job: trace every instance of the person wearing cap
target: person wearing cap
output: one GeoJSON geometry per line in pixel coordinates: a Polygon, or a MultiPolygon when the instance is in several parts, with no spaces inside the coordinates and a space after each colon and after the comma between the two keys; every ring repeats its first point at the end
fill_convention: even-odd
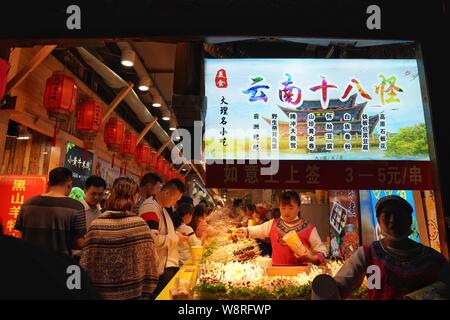
{"type": "Polygon", "coordinates": [[[392,195],[380,199],[376,206],[376,216],[383,238],[370,244],[358,248],[356,252],[350,257],[334,277],[337,282],[341,298],[347,298],[361,285],[366,275],[373,277],[374,271],[367,270],[369,266],[377,266],[370,269],[380,271],[379,285],[369,286],[368,291],[368,298],[372,300],[393,300],[402,299],[406,295],[440,280],[450,286],[450,266],[443,256],[433,249],[416,242],[410,239],[413,209],[409,203],[399,196],[392,195]]]}

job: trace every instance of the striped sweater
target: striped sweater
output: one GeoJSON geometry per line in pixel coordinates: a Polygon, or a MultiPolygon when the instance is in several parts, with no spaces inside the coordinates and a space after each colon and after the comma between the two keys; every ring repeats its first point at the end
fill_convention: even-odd
{"type": "Polygon", "coordinates": [[[153,238],[145,221],[129,212],[107,211],[93,221],[86,238],[82,252],[80,264],[88,273],[94,286],[105,299],[118,300],[134,299],[144,297],[150,297],[158,282],[157,258],[153,238]]]}

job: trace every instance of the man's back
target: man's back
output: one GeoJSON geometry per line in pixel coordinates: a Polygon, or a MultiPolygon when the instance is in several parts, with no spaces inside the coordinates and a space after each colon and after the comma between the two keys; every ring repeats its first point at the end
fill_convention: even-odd
{"type": "Polygon", "coordinates": [[[40,195],[31,198],[22,205],[21,210],[17,219],[16,229],[22,232],[22,239],[33,243],[38,246],[70,255],[72,252],[73,242],[75,238],[82,236],[86,233],[86,222],[83,204],[77,201],[67,197],[53,197],[40,195]]]}

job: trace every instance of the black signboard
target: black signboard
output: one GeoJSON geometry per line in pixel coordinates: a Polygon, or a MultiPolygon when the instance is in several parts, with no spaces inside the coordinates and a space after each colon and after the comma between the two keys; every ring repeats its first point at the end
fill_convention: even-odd
{"type": "Polygon", "coordinates": [[[93,159],[93,153],[90,152],[79,147],[72,143],[67,142],[66,147],[66,154],[65,158],[64,167],[70,169],[73,173],[73,186],[83,188],[88,177],[92,175],[93,159]]]}

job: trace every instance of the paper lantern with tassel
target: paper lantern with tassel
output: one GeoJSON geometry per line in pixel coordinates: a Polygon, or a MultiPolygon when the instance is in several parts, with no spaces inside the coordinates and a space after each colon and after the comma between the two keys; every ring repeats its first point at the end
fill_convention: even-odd
{"type": "Polygon", "coordinates": [[[127,160],[127,161],[131,160],[135,157],[136,151],[136,147],[137,137],[135,133],[131,131],[127,130],[126,129],[123,142],[120,147],[120,154],[121,158],[127,160]]]}
{"type": "Polygon", "coordinates": [[[44,94],[44,107],[46,108],[49,119],[55,121],[52,145],[54,146],[56,142],[56,137],[59,123],[68,121],[71,115],[75,110],[77,99],[77,86],[72,78],[63,74],[54,73],[51,77],[47,79],[44,94]]]}
{"type": "Polygon", "coordinates": [[[114,167],[115,153],[119,152],[125,137],[125,126],[124,122],[116,118],[112,118],[108,120],[105,126],[104,135],[104,141],[109,151],[113,153],[111,166],[114,167]]]}
{"type": "Polygon", "coordinates": [[[135,158],[137,137],[135,133],[131,131],[127,130],[125,132],[124,142],[121,145],[120,151],[120,155],[123,160],[124,169],[123,171],[126,176],[128,161],[129,161],[135,158]]]}
{"type": "Polygon", "coordinates": [[[142,167],[147,167],[150,161],[151,153],[151,147],[146,143],[140,143],[136,148],[136,155],[135,159],[137,164],[142,167]]]}
{"type": "Polygon", "coordinates": [[[46,109],[50,120],[60,122],[64,122],[68,120],[70,116],[75,110],[77,99],[77,86],[74,80],[70,77],[63,74],[54,73],[51,77],[47,79],[44,95],[44,106],[46,109]]]}
{"type": "Polygon", "coordinates": [[[85,145],[85,149],[92,149],[94,141],[100,130],[102,119],[102,106],[97,102],[93,100],[86,100],[79,105],[77,110],[76,123],[77,132],[79,137],[83,140],[85,145]]]}

